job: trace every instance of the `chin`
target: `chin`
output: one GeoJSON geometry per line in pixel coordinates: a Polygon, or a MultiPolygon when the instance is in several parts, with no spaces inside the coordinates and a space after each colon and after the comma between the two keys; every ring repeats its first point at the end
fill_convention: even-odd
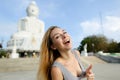
{"type": "Polygon", "coordinates": [[[69,47],[65,48],[69,50],[72,49],[72,46],[68,46],[69,47]]]}

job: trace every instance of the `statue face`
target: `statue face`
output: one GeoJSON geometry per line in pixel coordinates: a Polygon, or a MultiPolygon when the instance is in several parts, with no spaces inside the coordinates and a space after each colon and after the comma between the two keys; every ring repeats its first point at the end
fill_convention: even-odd
{"type": "Polygon", "coordinates": [[[28,16],[36,16],[37,17],[39,13],[39,11],[37,7],[38,6],[31,6],[33,5],[29,6],[27,10],[28,16]]]}

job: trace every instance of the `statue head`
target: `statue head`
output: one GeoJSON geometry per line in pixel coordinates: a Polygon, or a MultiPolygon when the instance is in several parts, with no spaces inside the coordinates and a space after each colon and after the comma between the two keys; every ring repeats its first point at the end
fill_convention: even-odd
{"type": "Polygon", "coordinates": [[[37,17],[38,17],[39,13],[39,9],[38,6],[37,6],[35,1],[32,1],[29,5],[26,10],[27,14],[27,16],[29,16],[32,17],[30,16],[37,17]]]}

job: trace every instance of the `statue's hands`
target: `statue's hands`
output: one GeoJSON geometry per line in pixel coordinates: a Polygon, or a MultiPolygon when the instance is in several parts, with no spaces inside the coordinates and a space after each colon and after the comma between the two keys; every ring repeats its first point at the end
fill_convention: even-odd
{"type": "Polygon", "coordinates": [[[87,80],[94,80],[94,75],[92,71],[92,65],[90,65],[86,70],[86,74],[87,80]]]}

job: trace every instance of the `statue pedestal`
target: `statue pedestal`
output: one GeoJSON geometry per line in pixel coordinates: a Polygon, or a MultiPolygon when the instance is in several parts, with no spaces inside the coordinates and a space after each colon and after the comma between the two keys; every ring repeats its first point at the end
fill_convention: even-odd
{"type": "Polygon", "coordinates": [[[19,54],[17,53],[11,53],[10,59],[11,58],[19,58],[19,54]]]}
{"type": "Polygon", "coordinates": [[[88,56],[88,53],[84,51],[82,51],[81,54],[81,56],[88,56]]]}
{"type": "Polygon", "coordinates": [[[81,56],[88,56],[87,49],[87,44],[85,44],[83,48],[85,49],[81,52],[81,56]]]}
{"type": "Polygon", "coordinates": [[[10,58],[19,58],[19,55],[16,51],[16,40],[14,40],[14,44],[12,52],[10,56],[10,58]]]}

